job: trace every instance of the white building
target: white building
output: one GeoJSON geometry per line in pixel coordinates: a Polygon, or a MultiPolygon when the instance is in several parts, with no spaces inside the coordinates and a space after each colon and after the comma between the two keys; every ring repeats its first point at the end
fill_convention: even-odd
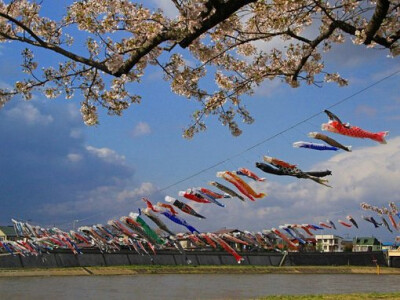
{"type": "Polygon", "coordinates": [[[318,249],[323,252],[343,252],[343,248],[342,243],[343,238],[339,236],[333,235],[315,235],[316,243],[317,250],[318,249]]]}

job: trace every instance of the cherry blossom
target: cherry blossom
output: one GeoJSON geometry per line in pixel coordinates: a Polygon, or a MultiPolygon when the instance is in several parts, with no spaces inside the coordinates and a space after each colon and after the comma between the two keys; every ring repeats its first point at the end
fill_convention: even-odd
{"type": "Polygon", "coordinates": [[[268,79],[280,78],[294,88],[303,83],[308,85],[334,82],[343,87],[348,82],[335,70],[327,70],[322,60],[326,52],[335,50],[335,45],[350,40],[361,47],[376,48],[389,55],[396,56],[400,53],[399,32],[400,0],[339,0],[335,1],[307,0],[167,0],[176,7],[179,13],[175,18],[169,18],[160,10],[153,11],[141,4],[130,0],[85,0],[75,1],[65,9],[64,17],[56,21],[41,14],[41,3],[31,0],[0,1],[0,43],[19,41],[28,47],[22,51],[22,76],[12,87],[0,89],[0,108],[18,94],[28,101],[36,91],[42,93],[49,98],[62,97],[81,99],[81,112],[86,125],[98,124],[98,108],[105,108],[110,115],[121,115],[131,104],[140,103],[140,95],[133,94],[130,85],[139,82],[150,64],[161,69],[173,92],[198,103],[198,108],[192,115],[193,121],[183,133],[187,139],[206,129],[206,118],[214,116],[236,136],[241,134],[238,121],[251,124],[253,119],[242,102],[254,93],[255,88],[268,79]],[[35,51],[44,50],[55,54],[60,60],[58,64],[49,67],[43,62],[35,60],[35,51]],[[259,43],[267,44],[275,39],[280,39],[285,45],[284,50],[275,48],[265,51],[259,43]],[[84,38],[84,44],[74,48],[77,29],[84,38]],[[204,85],[205,77],[214,79],[216,86],[204,85]]]}

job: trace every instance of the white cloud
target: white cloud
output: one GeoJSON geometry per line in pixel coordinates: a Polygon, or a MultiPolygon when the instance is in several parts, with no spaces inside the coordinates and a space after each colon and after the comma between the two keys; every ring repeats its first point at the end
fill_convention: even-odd
{"type": "Polygon", "coordinates": [[[397,63],[399,62],[399,59],[397,58],[387,58],[388,60],[391,59],[393,60],[393,66],[382,71],[371,74],[371,79],[375,81],[382,80],[382,79],[391,75],[396,72],[400,71],[400,69],[397,63]]]}
{"type": "Polygon", "coordinates": [[[122,202],[128,200],[128,199],[133,200],[131,199],[138,200],[135,198],[139,198],[148,196],[156,192],[156,188],[152,183],[148,182],[144,182],[138,187],[132,190],[130,190],[126,189],[118,193],[117,197],[116,197],[118,202],[122,202]]]}
{"type": "Polygon", "coordinates": [[[278,90],[282,90],[287,87],[282,83],[281,79],[276,79],[272,80],[266,80],[262,82],[259,86],[255,87],[254,92],[256,93],[253,95],[260,97],[267,97],[276,96],[276,93],[280,91],[278,90]]]}
{"type": "Polygon", "coordinates": [[[387,117],[387,120],[400,120],[400,115],[392,115],[394,116],[387,117]]]}
{"type": "MultiPolygon", "coordinates": [[[[68,112],[70,105],[64,106],[47,106],[44,101],[26,102],[18,101],[0,110],[0,140],[5,141],[0,149],[0,162],[1,170],[8,176],[3,176],[2,183],[7,189],[0,190],[0,197],[4,203],[9,203],[0,212],[0,219],[8,220],[12,217],[33,219],[38,223],[60,223],[76,219],[83,219],[96,213],[114,211],[119,208],[115,200],[117,194],[126,189],[132,190],[140,185],[135,179],[135,173],[134,168],[126,163],[123,156],[111,149],[90,147],[84,134],[79,138],[79,131],[85,132],[81,120],[68,112]]],[[[128,210],[132,208],[123,202],[122,207],[128,210]]],[[[95,220],[91,218],[88,222],[95,220]]]]}
{"type": "Polygon", "coordinates": [[[50,115],[45,115],[40,112],[37,108],[30,103],[20,103],[19,105],[9,110],[5,113],[7,117],[24,122],[29,125],[39,124],[42,125],[47,125],[53,122],[54,120],[52,116],[50,115]]]}
{"type": "MultiPolygon", "coordinates": [[[[361,210],[360,203],[364,202],[378,206],[388,206],[389,201],[395,201],[399,207],[400,191],[398,187],[400,180],[400,136],[389,140],[387,144],[355,149],[351,153],[345,152],[336,155],[327,161],[313,166],[312,170],[332,170],[333,175],[328,177],[333,188],[328,188],[308,180],[293,178],[293,182],[285,185],[276,181],[279,177],[270,176],[259,170],[255,171],[268,178],[266,183],[250,183],[257,192],[265,192],[269,195],[265,198],[244,203],[236,199],[222,200],[228,205],[223,209],[211,205],[200,208],[200,213],[210,217],[211,229],[216,230],[215,226],[255,230],[260,230],[278,226],[287,223],[317,223],[330,217],[335,223],[339,219],[343,219],[350,213],[360,225],[360,229],[351,234],[366,235],[390,235],[384,228],[375,229],[361,219],[361,215],[370,215],[372,214],[361,210]]],[[[339,226],[335,234],[344,234],[350,231],[339,226]]]]}
{"type": "Polygon", "coordinates": [[[80,108],[77,106],[73,104],[68,104],[67,107],[67,112],[71,119],[75,120],[79,120],[83,117],[81,117],[80,108]]]}
{"type": "MultiPolygon", "coordinates": [[[[345,42],[341,44],[333,44],[331,50],[324,55],[324,61],[328,67],[341,68],[341,69],[346,68],[350,69],[355,68],[373,61],[382,56],[381,52],[375,49],[369,49],[362,45],[356,45],[352,43],[350,37],[347,37],[345,42]]],[[[373,77],[373,75],[370,76],[373,77]]]]}
{"type": "Polygon", "coordinates": [[[376,115],[377,111],[377,109],[373,107],[365,105],[358,105],[356,108],[355,112],[358,114],[363,115],[365,115],[369,117],[374,117],[376,115]]]}
{"type": "Polygon", "coordinates": [[[296,193],[288,193],[287,196],[291,198],[309,199],[310,205],[316,205],[329,202],[329,206],[339,206],[345,208],[350,208],[356,206],[361,202],[370,200],[383,205],[392,199],[396,199],[396,195],[400,196],[400,192],[397,187],[400,177],[400,137],[389,140],[387,145],[377,145],[360,149],[356,149],[352,152],[341,153],[334,156],[329,160],[323,163],[318,164],[312,169],[321,170],[328,169],[332,170],[333,175],[329,178],[333,189],[326,189],[314,184],[307,187],[302,184],[303,194],[296,193]]]}
{"type": "Polygon", "coordinates": [[[176,18],[179,14],[179,12],[171,1],[161,0],[152,0],[152,1],[156,6],[158,8],[162,9],[166,16],[170,18],[176,18]]]}
{"type": "MultiPolygon", "coordinates": [[[[136,188],[129,190],[127,186],[134,185],[138,185],[133,182],[125,181],[118,184],[113,184],[100,186],[80,196],[81,198],[77,201],[67,201],[60,203],[50,203],[43,205],[40,209],[41,211],[49,216],[62,216],[65,218],[76,218],[77,213],[81,216],[83,220],[89,219],[85,222],[93,223],[93,219],[89,218],[91,216],[96,216],[98,220],[99,217],[113,219],[119,219],[122,215],[126,215],[140,207],[143,207],[142,197],[147,197],[151,194],[156,191],[156,187],[152,183],[148,182],[141,183],[136,188]]],[[[105,224],[108,220],[104,219],[101,223],[105,224]]]]}
{"type": "Polygon", "coordinates": [[[155,70],[157,71],[153,71],[149,72],[149,73],[146,78],[151,81],[159,81],[163,80],[163,71],[159,70],[155,70]]]}
{"type": "Polygon", "coordinates": [[[0,88],[7,89],[12,89],[12,86],[9,84],[5,82],[1,81],[0,82],[0,88]]]}
{"type": "Polygon", "coordinates": [[[147,135],[151,133],[151,129],[149,124],[145,122],[139,122],[135,127],[132,132],[132,136],[135,137],[137,137],[147,135]]]}
{"type": "Polygon", "coordinates": [[[102,159],[107,162],[112,163],[125,164],[125,156],[119,154],[113,150],[108,148],[96,148],[91,146],[87,146],[86,149],[88,152],[102,159]]]}
{"type": "MultiPolygon", "coordinates": [[[[185,215],[181,215],[191,224],[202,231],[213,231],[222,227],[243,229],[259,231],[288,223],[311,223],[316,224],[329,218],[337,224],[337,231],[329,232],[344,236],[350,232],[352,236],[361,235],[389,236],[386,240],[392,237],[384,228],[375,229],[366,222],[361,219],[361,215],[373,215],[360,209],[360,203],[365,202],[378,206],[387,206],[389,201],[396,201],[399,207],[400,192],[398,185],[400,177],[400,137],[388,139],[388,145],[377,144],[369,147],[357,148],[351,153],[343,152],[335,155],[326,161],[315,165],[309,170],[321,170],[328,169],[332,170],[333,175],[328,177],[333,188],[328,188],[309,180],[290,178],[292,183],[284,184],[277,181],[281,178],[263,173],[259,170],[254,170],[258,175],[267,177],[267,181],[263,183],[250,183],[257,192],[266,192],[268,197],[253,202],[249,201],[243,202],[237,199],[222,199],[226,206],[222,208],[212,204],[201,204],[189,202],[190,205],[207,218],[207,220],[198,220],[185,215]],[[348,213],[352,215],[360,225],[360,229],[347,229],[336,223],[338,219],[344,219],[348,213]]],[[[144,205],[139,198],[149,196],[153,202],[161,200],[163,196],[157,194],[157,187],[151,182],[138,183],[121,180],[98,186],[81,196],[79,200],[45,205],[42,210],[51,215],[64,215],[68,212],[72,214],[78,212],[83,216],[106,212],[103,217],[110,217],[117,218],[144,205]]],[[[98,149],[91,147],[91,151],[100,157],[113,157],[116,153],[109,149],[98,149]]],[[[177,231],[184,230],[178,226],[177,231]]],[[[228,186],[227,182],[220,182],[228,186]]]]}
{"type": "Polygon", "coordinates": [[[284,52],[286,47],[290,44],[290,41],[284,40],[279,37],[275,37],[268,41],[258,40],[250,43],[256,47],[258,51],[263,51],[261,52],[268,53],[270,52],[274,49],[284,52]]]}
{"type": "Polygon", "coordinates": [[[77,139],[82,137],[82,130],[77,128],[73,129],[70,132],[70,137],[77,139]]]}
{"type": "MultiPolygon", "coordinates": [[[[276,49],[280,51],[285,52],[290,43],[297,43],[298,41],[291,39],[287,40],[283,39],[279,36],[271,38],[269,41],[258,40],[252,43],[258,50],[267,53],[274,49],[276,49]]],[[[305,38],[311,39],[315,39],[319,34],[319,30],[320,22],[315,20],[312,25],[304,28],[302,32],[298,34],[305,38]]]]}
{"type": "Polygon", "coordinates": [[[81,160],[82,160],[82,155],[74,153],[70,153],[67,155],[67,159],[71,162],[77,162],[81,160]]]}

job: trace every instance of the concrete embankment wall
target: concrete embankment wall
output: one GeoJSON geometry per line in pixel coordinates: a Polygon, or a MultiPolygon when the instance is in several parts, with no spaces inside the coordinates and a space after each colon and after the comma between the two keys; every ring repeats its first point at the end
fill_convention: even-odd
{"type": "Polygon", "coordinates": [[[390,257],[390,261],[389,263],[391,267],[393,267],[400,268],[400,256],[392,256],[394,257],[390,257]]]}
{"type": "MultiPolygon", "coordinates": [[[[186,265],[184,257],[179,252],[169,251],[160,251],[155,255],[151,256],[145,255],[140,255],[131,251],[122,251],[111,253],[102,253],[97,250],[86,250],[83,254],[75,255],[67,251],[60,250],[45,254],[39,256],[28,256],[24,257],[18,256],[4,255],[0,256],[0,268],[41,268],[64,267],[108,266],[125,265],[186,265]]],[[[375,266],[375,259],[379,265],[386,267],[387,263],[383,252],[360,252],[356,253],[348,252],[340,253],[288,253],[284,258],[284,254],[278,253],[240,253],[244,259],[242,265],[267,266],[278,266],[282,263],[285,266],[299,266],[314,265],[323,266],[342,265],[375,266]]],[[[189,251],[186,256],[191,260],[192,265],[238,265],[234,257],[224,252],[201,252],[189,251]]]]}
{"type": "Polygon", "coordinates": [[[321,266],[342,265],[365,266],[373,266],[377,263],[381,266],[387,266],[387,261],[385,256],[383,252],[379,251],[380,252],[342,252],[320,253],[289,253],[289,254],[285,261],[285,265],[293,266],[308,265],[321,266]]]}

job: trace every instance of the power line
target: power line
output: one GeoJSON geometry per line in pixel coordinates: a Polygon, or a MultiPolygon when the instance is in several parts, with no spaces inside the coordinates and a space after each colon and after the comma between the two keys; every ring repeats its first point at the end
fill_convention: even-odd
{"type": "Polygon", "coordinates": [[[60,223],[51,223],[55,226],[61,226],[69,224],[72,224],[84,221],[91,219],[100,215],[102,215],[106,212],[102,212],[94,214],[93,214],[84,218],[80,219],[75,219],[71,221],[68,221],[60,223]]]}
{"type": "MultiPolygon", "coordinates": [[[[162,188],[158,189],[153,193],[161,192],[169,189],[177,185],[195,177],[212,169],[223,164],[227,163],[233,159],[240,156],[249,151],[260,146],[265,143],[272,140],[277,137],[295,128],[304,123],[308,122],[312,119],[324,113],[323,110],[313,114],[306,118],[272,135],[249,147],[242,151],[227,158],[188,176],[177,181],[162,188]]],[[[359,94],[360,94],[369,89],[394,76],[400,73],[400,69],[388,75],[379,80],[356,92],[346,97],[325,108],[330,109],[339,105],[359,94]]],[[[104,213],[104,212],[87,217],[83,219],[62,223],[63,225],[83,221],[94,217],[104,213]]]]}
{"type": "Polygon", "coordinates": [[[178,181],[163,188],[157,190],[157,192],[160,192],[170,188],[183,182],[199,175],[222,164],[226,163],[231,158],[229,158],[215,164],[211,166],[201,170],[193,174],[178,181]]]}
{"type": "MultiPolygon", "coordinates": [[[[211,166],[203,169],[189,176],[182,179],[163,188],[157,190],[158,193],[186,181],[201,174],[227,162],[267,142],[299,126],[324,113],[324,110],[318,112],[313,114],[306,118],[266,138],[242,151],[214,164],[211,166]]],[[[379,80],[356,92],[344,98],[325,108],[326,109],[330,109],[339,105],[360,94],[373,87],[394,76],[400,73],[400,69],[388,75],[379,80]]]]}

